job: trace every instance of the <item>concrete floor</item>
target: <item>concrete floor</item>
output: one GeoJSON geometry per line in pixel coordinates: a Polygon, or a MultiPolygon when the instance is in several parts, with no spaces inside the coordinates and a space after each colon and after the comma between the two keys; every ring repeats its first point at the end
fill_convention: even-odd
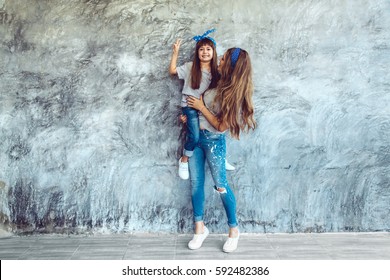
{"type": "Polygon", "coordinates": [[[226,235],[211,234],[205,241],[201,249],[194,251],[187,249],[187,243],[193,236],[186,234],[146,234],[80,235],[51,235],[11,236],[0,239],[0,260],[157,260],[203,260],[208,259],[217,260],[222,259],[235,260],[390,260],[390,232],[379,232],[377,233],[332,233],[310,234],[241,234],[238,250],[229,254],[222,252],[222,248],[226,235]]]}

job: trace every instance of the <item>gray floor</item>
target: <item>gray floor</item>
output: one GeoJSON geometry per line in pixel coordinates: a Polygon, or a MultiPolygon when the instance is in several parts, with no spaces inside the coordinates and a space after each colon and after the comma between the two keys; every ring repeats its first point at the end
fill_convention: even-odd
{"type": "Polygon", "coordinates": [[[5,260],[54,260],[58,259],[65,260],[150,260],[154,259],[165,260],[237,259],[266,260],[383,260],[390,260],[390,233],[386,232],[378,233],[332,233],[310,234],[241,234],[238,251],[229,254],[223,253],[221,249],[227,235],[210,235],[205,241],[201,249],[192,251],[187,248],[187,244],[192,235],[170,234],[125,234],[103,235],[53,235],[13,236],[5,238],[0,238],[0,259],[5,260]]]}

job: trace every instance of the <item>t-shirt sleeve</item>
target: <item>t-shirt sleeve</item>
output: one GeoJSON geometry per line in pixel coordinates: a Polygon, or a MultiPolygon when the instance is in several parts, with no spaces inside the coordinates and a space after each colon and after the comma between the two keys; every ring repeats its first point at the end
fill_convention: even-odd
{"type": "Polygon", "coordinates": [[[176,68],[179,80],[180,79],[186,79],[187,75],[188,77],[189,69],[189,63],[185,63],[185,64],[180,66],[176,68]]]}

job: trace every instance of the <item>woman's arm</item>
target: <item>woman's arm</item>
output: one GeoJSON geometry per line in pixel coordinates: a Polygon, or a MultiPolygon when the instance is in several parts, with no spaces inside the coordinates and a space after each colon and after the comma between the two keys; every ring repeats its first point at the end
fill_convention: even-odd
{"type": "Polygon", "coordinates": [[[169,68],[169,72],[172,76],[173,75],[177,74],[177,68],[176,70],[178,56],[181,43],[181,39],[177,39],[177,40],[173,46],[173,51],[169,68]]]}
{"type": "Polygon", "coordinates": [[[228,129],[228,128],[227,124],[222,122],[214,115],[210,112],[204,104],[203,99],[202,95],[200,99],[198,99],[192,96],[187,97],[187,105],[201,112],[205,117],[208,122],[216,129],[221,132],[222,132],[228,129]]]}

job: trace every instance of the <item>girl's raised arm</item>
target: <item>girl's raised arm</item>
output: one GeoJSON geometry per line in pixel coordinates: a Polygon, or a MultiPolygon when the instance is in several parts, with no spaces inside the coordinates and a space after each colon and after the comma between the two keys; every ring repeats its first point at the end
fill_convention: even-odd
{"type": "Polygon", "coordinates": [[[169,73],[172,75],[176,75],[177,73],[176,67],[177,65],[177,60],[181,43],[182,40],[181,39],[177,39],[177,40],[173,46],[173,50],[170,64],[169,69],[169,73]]]}

